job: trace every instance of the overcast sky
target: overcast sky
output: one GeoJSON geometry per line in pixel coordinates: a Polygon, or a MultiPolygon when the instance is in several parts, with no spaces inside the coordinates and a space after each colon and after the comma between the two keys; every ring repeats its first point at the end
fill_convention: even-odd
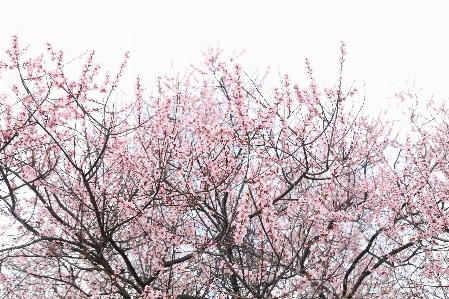
{"type": "Polygon", "coordinates": [[[139,74],[147,86],[153,85],[156,76],[169,72],[171,60],[176,71],[183,73],[190,63],[197,63],[201,58],[201,50],[220,44],[230,54],[234,49],[246,51],[241,61],[244,68],[251,71],[259,66],[263,72],[270,65],[273,76],[278,74],[278,67],[284,72],[290,73],[293,80],[307,85],[303,59],[308,56],[313,66],[318,83],[333,85],[338,75],[339,40],[346,41],[348,54],[343,77],[347,85],[354,83],[365,93],[369,109],[385,106],[388,102],[386,98],[406,86],[406,80],[412,82],[416,79],[416,86],[423,88],[423,96],[434,94],[438,100],[449,99],[449,2],[363,2],[214,2],[79,2],[41,2],[1,1],[1,46],[4,50],[9,44],[11,35],[18,33],[22,44],[30,44],[33,52],[38,53],[44,51],[46,42],[65,50],[67,59],[72,58],[87,50],[96,50],[96,60],[103,63],[106,68],[114,72],[122,60],[123,53],[129,50],[131,58],[127,74],[133,78],[139,74]]]}

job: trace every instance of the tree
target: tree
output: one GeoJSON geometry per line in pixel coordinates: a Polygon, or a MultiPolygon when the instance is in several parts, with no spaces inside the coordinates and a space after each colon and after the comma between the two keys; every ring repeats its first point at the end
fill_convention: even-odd
{"type": "MultiPolygon", "coordinates": [[[[320,88],[316,83],[310,63],[305,60],[310,82],[303,87],[292,83],[286,74],[270,92],[263,92],[264,77],[247,74],[237,62],[238,54],[226,60],[220,48],[208,49],[199,67],[191,67],[184,77],[173,75],[158,79],[155,92],[148,95],[137,77],[133,99],[117,98],[119,82],[127,62],[128,53],[115,76],[105,75],[100,79],[100,66],[94,63],[92,51],[87,57],[77,80],[65,73],[64,53],[47,45],[47,52],[35,58],[25,58],[26,52],[13,36],[12,46],[6,52],[10,60],[1,62],[2,76],[16,73],[17,82],[10,86],[12,94],[3,93],[1,98],[0,171],[1,212],[4,219],[0,252],[1,298],[359,298],[441,298],[447,295],[449,269],[447,265],[448,223],[447,208],[447,122],[432,121],[402,143],[394,133],[394,123],[379,117],[365,116],[358,107],[356,88],[343,89],[341,76],[346,52],[342,42],[337,85],[331,88],[320,88]]],[[[412,107],[415,124],[424,119],[412,107]]]]}

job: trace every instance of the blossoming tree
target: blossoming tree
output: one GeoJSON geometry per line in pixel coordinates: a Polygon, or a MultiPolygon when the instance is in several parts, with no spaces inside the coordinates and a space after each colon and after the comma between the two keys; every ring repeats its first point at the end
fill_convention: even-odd
{"type": "MultiPolygon", "coordinates": [[[[101,73],[90,52],[77,78],[67,75],[63,52],[54,50],[49,43],[45,53],[37,57],[28,57],[15,36],[7,53],[8,59],[1,62],[1,75],[12,82],[0,98],[0,209],[3,219],[0,234],[0,298],[380,298],[443,298],[448,290],[447,246],[448,242],[447,164],[448,122],[434,122],[421,127],[403,143],[393,133],[393,123],[378,117],[368,117],[361,112],[356,88],[343,90],[342,74],[346,48],[341,44],[338,79],[334,87],[322,88],[316,84],[310,63],[306,60],[309,83],[302,86],[292,83],[287,74],[269,91],[264,90],[264,78],[256,74],[248,75],[237,61],[238,54],[227,60],[220,48],[208,49],[201,64],[190,68],[185,76],[165,76],[157,81],[155,92],[148,94],[137,77],[133,99],[116,97],[128,54],[115,75],[101,73]]],[[[421,124],[423,117],[412,107],[412,119],[421,124]]],[[[403,93],[402,98],[415,95],[403,93]]]]}

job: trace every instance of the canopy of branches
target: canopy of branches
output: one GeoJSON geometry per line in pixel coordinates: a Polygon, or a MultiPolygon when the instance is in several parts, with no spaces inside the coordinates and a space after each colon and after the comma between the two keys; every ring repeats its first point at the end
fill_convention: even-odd
{"type": "MultiPolygon", "coordinates": [[[[86,56],[77,76],[68,75],[63,53],[48,45],[44,54],[30,58],[14,36],[6,59],[1,62],[1,75],[7,87],[0,96],[0,211],[3,219],[0,228],[0,298],[11,298],[298,298],[344,299],[357,298],[447,298],[449,282],[448,256],[449,234],[448,199],[448,127],[445,108],[427,102],[427,112],[441,118],[427,119],[413,104],[408,111],[415,129],[405,138],[397,138],[392,122],[380,117],[369,117],[360,111],[362,100],[354,87],[343,89],[341,80],[346,50],[342,42],[336,86],[322,87],[317,85],[311,64],[306,60],[309,82],[295,85],[286,74],[271,90],[264,89],[264,76],[246,73],[235,55],[227,59],[220,48],[207,49],[202,63],[189,69],[185,76],[171,75],[159,78],[153,92],[147,92],[137,77],[133,97],[118,97],[119,84],[129,55],[115,74],[103,73],[92,52],[86,56]]],[[[398,94],[399,98],[417,103],[417,96],[412,91],[398,94]]]]}

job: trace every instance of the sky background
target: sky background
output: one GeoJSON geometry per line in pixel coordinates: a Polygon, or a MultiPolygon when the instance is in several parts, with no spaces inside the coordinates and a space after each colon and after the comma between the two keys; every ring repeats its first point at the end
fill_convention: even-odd
{"type": "MultiPolygon", "coordinates": [[[[30,52],[37,55],[45,51],[47,40],[57,49],[64,49],[66,62],[89,50],[96,50],[95,60],[103,64],[103,69],[115,74],[126,50],[130,52],[130,60],[122,87],[132,95],[133,79],[139,74],[144,84],[150,90],[157,77],[171,71],[171,61],[175,70],[183,74],[191,63],[197,64],[202,58],[201,51],[214,46],[219,42],[229,56],[234,50],[247,50],[240,60],[245,70],[250,73],[259,67],[262,74],[271,65],[270,80],[276,81],[279,68],[284,73],[289,73],[292,80],[303,86],[308,84],[304,63],[305,56],[309,58],[315,71],[315,78],[320,86],[333,86],[337,79],[339,67],[339,48],[341,39],[346,43],[348,52],[343,72],[344,83],[347,88],[355,83],[362,95],[366,94],[365,112],[374,113],[389,106],[393,102],[387,98],[407,87],[406,81],[415,82],[416,89],[422,88],[422,101],[433,95],[437,101],[449,100],[449,1],[442,2],[374,1],[342,2],[338,1],[326,2],[254,2],[186,2],[132,2],[56,1],[48,2],[0,1],[1,52],[10,46],[11,35],[18,34],[21,44],[31,44],[30,52]]],[[[0,81],[0,88],[5,88],[5,84],[0,81]]]]}
{"type": "Polygon", "coordinates": [[[5,50],[9,46],[11,34],[18,34],[22,44],[30,44],[32,53],[43,53],[47,40],[57,49],[64,49],[67,61],[88,50],[96,50],[95,59],[113,73],[117,70],[125,51],[130,51],[130,59],[123,88],[132,87],[133,79],[139,74],[147,88],[152,86],[158,76],[170,72],[172,61],[175,70],[183,74],[188,66],[201,60],[201,51],[214,46],[219,42],[229,56],[234,49],[247,51],[240,60],[245,70],[252,72],[258,67],[262,73],[271,65],[270,80],[276,80],[279,69],[290,74],[292,80],[304,86],[308,83],[304,66],[304,57],[309,58],[315,71],[315,77],[320,85],[334,86],[337,77],[340,39],[347,44],[347,55],[344,70],[344,81],[347,87],[354,83],[365,94],[368,111],[387,107],[390,102],[387,98],[407,86],[406,81],[412,82],[416,80],[415,86],[422,89],[423,100],[433,94],[438,101],[448,100],[449,93],[449,2],[380,2],[341,2],[337,1],[327,2],[167,2],[80,2],[1,1],[1,47],[5,50]]]}

